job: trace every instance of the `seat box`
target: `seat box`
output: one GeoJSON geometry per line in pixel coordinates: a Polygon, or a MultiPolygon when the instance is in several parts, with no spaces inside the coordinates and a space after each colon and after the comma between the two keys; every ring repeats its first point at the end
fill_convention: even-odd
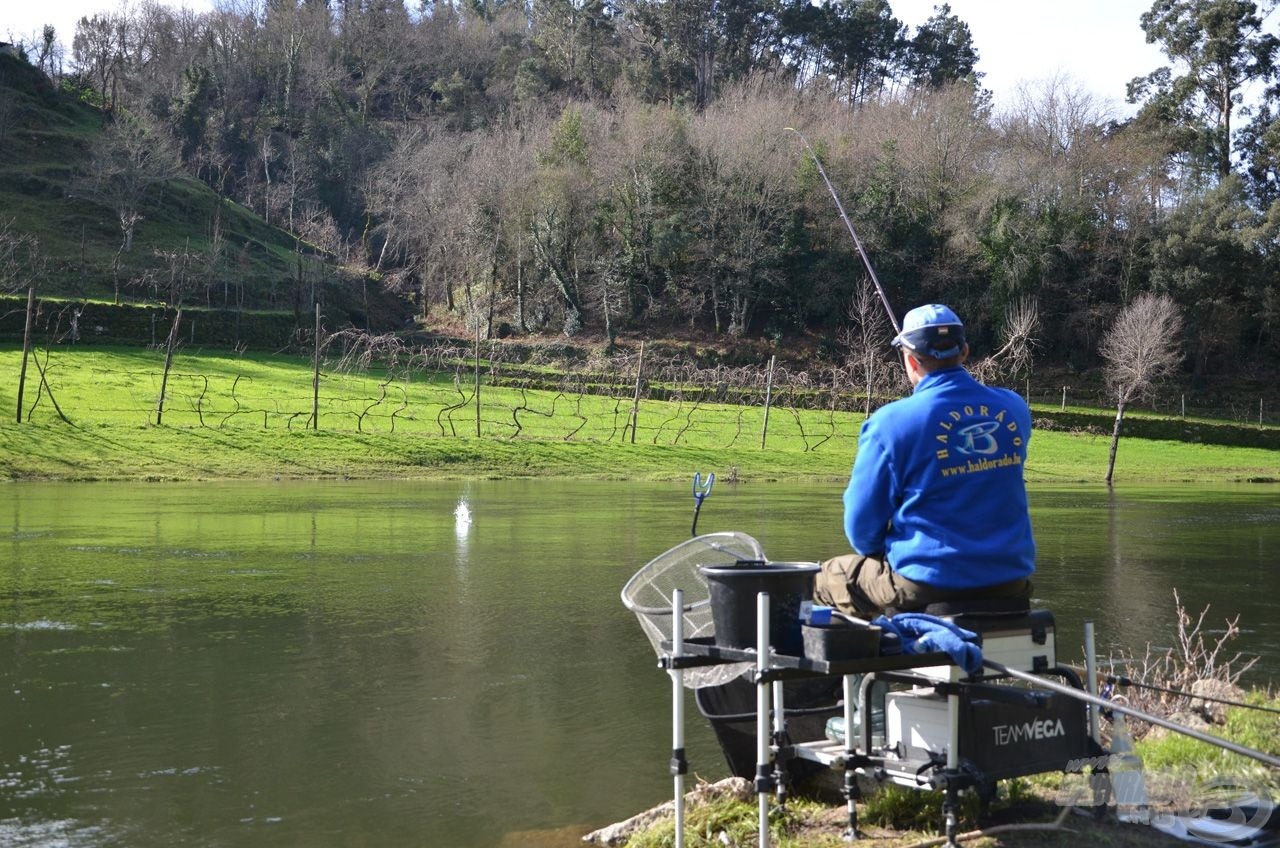
{"type": "MultiPolygon", "coordinates": [[[[1020,671],[1037,672],[1051,670],[1056,664],[1056,645],[1054,617],[1050,610],[1033,610],[1023,614],[987,616],[960,615],[950,619],[958,626],[978,633],[984,658],[1020,671]]],[[[914,673],[935,681],[953,681],[965,678],[963,670],[953,665],[913,669],[914,673]]]]}

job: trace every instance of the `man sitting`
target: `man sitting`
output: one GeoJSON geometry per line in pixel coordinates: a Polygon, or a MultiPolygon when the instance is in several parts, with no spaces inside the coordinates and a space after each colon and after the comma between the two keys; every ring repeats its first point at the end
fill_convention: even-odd
{"type": "Polygon", "coordinates": [[[960,318],[946,306],[934,304],[911,309],[893,343],[899,350],[914,394],[878,409],[862,426],[851,478],[844,494],[844,527],[855,553],[826,560],[815,579],[814,600],[867,618],[879,613],[918,610],[942,601],[1030,598],[1035,552],[1023,472],[1031,430],[1030,408],[1016,392],[980,385],[963,366],[969,352],[960,318]]]}

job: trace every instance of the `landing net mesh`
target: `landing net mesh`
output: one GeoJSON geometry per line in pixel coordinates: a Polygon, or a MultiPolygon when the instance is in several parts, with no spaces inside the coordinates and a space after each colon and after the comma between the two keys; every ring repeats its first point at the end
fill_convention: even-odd
{"type": "MultiPolygon", "coordinates": [[[[661,643],[672,639],[674,591],[679,588],[684,593],[682,614],[685,640],[713,637],[714,629],[707,583],[697,566],[730,566],[740,560],[767,560],[758,541],[744,533],[720,532],[694,537],[674,547],[655,558],[638,571],[622,589],[621,598],[624,605],[635,614],[646,636],[659,657],[666,655],[661,643]]],[[[685,669],[684,686],[695,689],[724,683],[754,667],[750,662],[685,669]]]]}

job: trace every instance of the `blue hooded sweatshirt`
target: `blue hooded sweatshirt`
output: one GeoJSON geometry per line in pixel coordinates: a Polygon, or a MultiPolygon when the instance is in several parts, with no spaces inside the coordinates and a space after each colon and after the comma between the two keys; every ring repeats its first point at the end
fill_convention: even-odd
{"type": "Polygon", "coordinates": [[[1010,390],[982,386],[961,366],[926,374],[910,396],[882,407],[862,426],[852,476],[843,497],[845,532],[855,551],[864,554],[885,553],[892,569],[910,580],[941,589],[976,589],[1027,577],[1034,571],[1035,552],[1023,473],[1031,430],[1030,410],[1020,396],[1010,390]]]}

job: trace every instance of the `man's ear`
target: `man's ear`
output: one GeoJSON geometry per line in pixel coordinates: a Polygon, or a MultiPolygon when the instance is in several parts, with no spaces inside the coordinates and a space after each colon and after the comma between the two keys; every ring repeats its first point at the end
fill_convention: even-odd
{"type": "Polygon", "coordinates": [[[904,361],[904,366],[909,374],[921,372],[920,360],[909,351],[904,349],[903,353],[904,361]]]}

